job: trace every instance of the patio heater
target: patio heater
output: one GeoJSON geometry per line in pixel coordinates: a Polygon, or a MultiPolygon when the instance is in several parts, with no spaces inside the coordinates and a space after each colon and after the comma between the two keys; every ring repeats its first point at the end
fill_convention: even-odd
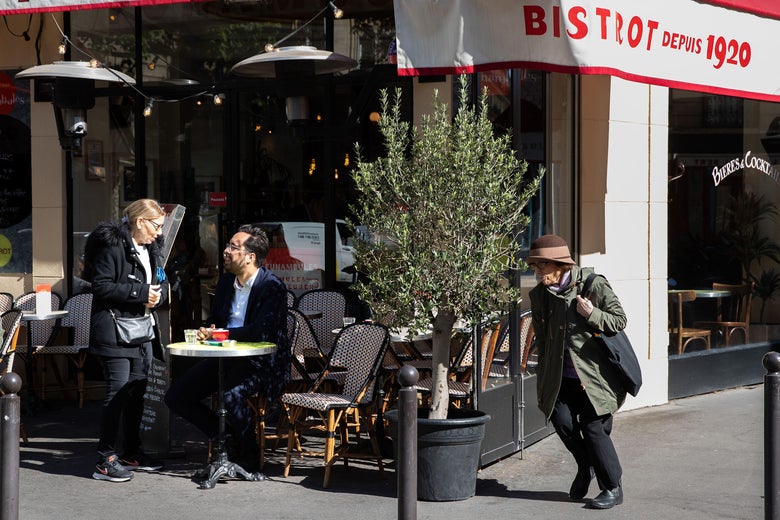
{"type": "MultiPolygon", "coordinates": [[[[51,84],[51,94],[60,146],[66,153],[66,197],[68,201],[73,201],[73,182],[70,152],[81,149],[81,141],[87,134],[87,110],[95,106],[94,81],[119,82],[129,85],[134,85],[135,81],[132,77],[105,66],[94,59],[89,61],[57,61],[51,64],[35,66],[16,73],[15,78],[42,79],[53,80],[51,84]]],[[[72,236],[73,232],[73,218],[72,211],[67,211],[66,222],[66,274],[65,281],[68,295],[72,290],[73,254],[72,236]]]]}
{"type": "Polygon", "coordinates": [[[243,60],[232,67],[231,72],[240,76],[259,78],[277,78],[277,91],[280,97],[285,97],[285,108],[288,125],[304,125],[309,118],[307,87],[315,76],[348,70],[357,66],[357,62],[349,57],[329,51],[319,50],[311,46],[294,46],[277,48],[269,45],[270,50],[243,60]]]}
{"type": "Polygon", "coordinates": [[[86,111],[95,106],[94,81],[119,82],[129,85],[135,84],[135,80],[130,76],[104,66],[96,60],[90,61],[58,61],[51,64],[34,66],[18,73],[14,76],[19,79],[29,78],[36,79],[52,79],[52,100],[60,145],[66,151],[81,148],[81,139],[87,135],[87,120],[86,111]]]}

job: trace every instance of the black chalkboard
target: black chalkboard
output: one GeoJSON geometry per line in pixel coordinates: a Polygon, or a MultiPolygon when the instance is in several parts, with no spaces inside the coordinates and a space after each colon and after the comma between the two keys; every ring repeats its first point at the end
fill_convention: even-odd
{"type": "Polygon", "coordinates": [[[170,418],[169,411],[163,400],[166,391],[169,385],[170,375],[168,364],[154,358],[149,372],[146,392],[144,399],[144,406],[140,429],[140,433],[144,450],[148,454],[156,456],[163,456],[169,452],[170,438],[170,418]]]}

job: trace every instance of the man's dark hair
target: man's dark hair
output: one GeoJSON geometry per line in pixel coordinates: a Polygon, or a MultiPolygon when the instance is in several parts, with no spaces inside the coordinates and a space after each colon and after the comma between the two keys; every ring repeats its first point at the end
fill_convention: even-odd
{"type": "Polygon", "coordinates": [[[244,248],[249,252],[254,253],[256,258],[255,263],[258,266],[262,266],[268,253],[269,247],[269,241],[266,232],[260,227],[249,224],[246,224],[239,227],[238,232],[248,233],[250,236],[244,243],[244,248]]]}

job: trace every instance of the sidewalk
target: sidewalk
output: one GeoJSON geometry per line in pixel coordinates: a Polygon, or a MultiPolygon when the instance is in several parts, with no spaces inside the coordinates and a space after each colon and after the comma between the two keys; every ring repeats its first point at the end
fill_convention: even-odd
{"type": "MultiPolygon", "coordinates": [[[[522,460],[518,454],[483,469],[478,478],[477,496],[464,501],[441,503],[418,502],[418,520],[440,520],[456,518],[525,519],[570,519],[574,518],[702,520],[763,518],[763,386],[759,385],[677,400],[665,405],[617,414],[613,435],[624,469],[625,504],[606,511],[594,511],[568,499],[567,492],[576,470],[573,461],[555,435],[528,448],[522,460]]],[[[81,410],[63,402],[57,410],[43,410],[23,420],[31,442],[20,450],[20,520],[115,518],[158,520],[219,518],[284,520],[372,518],[397,519],[394,466],[388,461],[385,480],[380,479],[375,466],[354,461],[346,471],[341,462],[332,469],[330,488],[322,490],[322,460],[294,459],[290,477],[281,477],[284,449],[268,454],[265,472],[270,479],[264,482],[228,481],[211,490],[201,490],[188,478],[205,460],[205,447],[196,434],[185,446],[186,457],[166,460],[166,469],[159,473],[139,473],[127,484],[91,480],[100,403],[89,402],[81,410]]],[[[589,497],[597,493],[594,481],[589,497]]],[[[182,427],[176,423],[174,434],[182,427]]]]}

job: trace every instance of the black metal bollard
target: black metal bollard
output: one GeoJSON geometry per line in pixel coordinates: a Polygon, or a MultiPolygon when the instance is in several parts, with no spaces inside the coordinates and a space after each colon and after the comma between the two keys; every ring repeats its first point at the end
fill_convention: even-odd
{"type": "Polygon", "coordinates": [[[417,392],[413,387],[419,379],[418,371],[414,367],[403,365],[398,373],[398,380],[401,387],[398,400],[398,439],[397,462],[398,512],[398,520],[417,520],[417,392]]]}
{"type": "Polygon", "coordinates": [[[764,423],[764,438],[765,460],[764,476],[765,482],[765,520],[780,520],[780,437],[780,387],[780,352],[769,352],[763,356],[763,365],[767,372],[764,379],[765,390],[764,423]]]}
{"type": "Polygon", "coordinates": [[[19,510],[19,445],[20,423],[20,399],[17,393],[21,388],[22,382],[20,376],[15,373],[11,372],[0,377],[0,391],[3,395],[0,400],[0,520],[18,520],[19,510]]]}

